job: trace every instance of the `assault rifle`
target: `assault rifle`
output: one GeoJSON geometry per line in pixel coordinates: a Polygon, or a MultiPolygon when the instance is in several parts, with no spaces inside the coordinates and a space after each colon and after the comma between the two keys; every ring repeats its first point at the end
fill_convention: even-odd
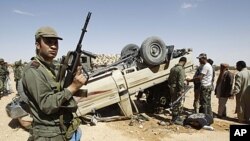
{"type": "MultiPolygon", "coordinates": [[[[56,78],[56,81],[60,83],[60,87],[63,88],[65,88],[69,86],[72,82],[76,73],[77,69],[80,64],[80,60],[81,56],[82,53],[88,55],[88,52],[84,51],[81,50],[82,44],[81,45],[85,32],[87,32],[87,26],[89,22],[91,16],[91,12],[88,12],[88,14],[83,28],[81,34],[80,38],[75,51],[70,51],[68,52],[66,58],[64,55],[62,58],[59,69],[59,72],[56,78]]],[[[82,69],[84,74],[87,80],[88,80],[89,76],[87,72],[83,67],[82,69]]],[[[91,54],[90,55],[91,57],[91,54]]]]}
{"type": "Polygon", "coordinates": [[[188,91],[192,88],[193,88],[193,86],[187,85],[184,86],[184,91],[182,95],[177,98],[178,99],[173,102],[169,104],[170,108],[171,108],[177,103],[181,100],[182,100],[182,99],[188,91]]]}

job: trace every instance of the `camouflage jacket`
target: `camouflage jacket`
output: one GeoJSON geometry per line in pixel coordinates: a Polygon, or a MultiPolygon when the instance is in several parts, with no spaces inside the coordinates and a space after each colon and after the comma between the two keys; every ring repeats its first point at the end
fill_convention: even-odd
{"type": "Polygon", "coordinates": [[[185,72],[185,71],[182,65],[178,64],[176,65],[172,68],[171,67],[170,74],[168,80],[169,86],[177,89],[175,90],[178,92],[180,92],[184,90],[185,72]]]}
{"type": "Polygon", "coordinates": [[[4,80],[8,77],[6,76],[9,75],[9,72],[6,66],[2,65],[0,65],[0,79],[4,80]]]}
{"type": "MultiPolygon", "coordinates": [[[[194,78],[200,75],[202,70],[203,65],[199,65],[201,66],[198,66],[195,73],[193,77],[194,78]]],[[[199,89],[201,85],[201,81],[196,79],[195,78],[193,84],[194,82],[194,89],[199,89]]]]}
{"type": "MultiPolygon", "coordinates": [[[[66,115],[63,117],[65,121],[70,121],[72,118],[72,113],[76,111],[77,107],[76,101],[73,99],[73,95],[69,90],[65,88],[62,90],[58,90],[58,85],[55,79],[56,74],[55,73],[55,67],[53,64],[49,64],[42,59],[38,56],[32,59],[30,63],[25,66],[23,72],[22,80],[24,91],[29,99],[29,103],[31,111],[31,115],[33,116],[33,126],[39,125],[46,126],[46,128],[55,126],[58,127],[60,126],[60,115],[66,115]]],[[[44,129],[43,132],[47,132],[44,129]]]]}
{"type": "Polygon", "coordinates": [[[13,68],[14,76],[14,80],[17,81],[21,79],[23,71],[23,66],[21,65],[17,66],[14,66],[13,68]]]}

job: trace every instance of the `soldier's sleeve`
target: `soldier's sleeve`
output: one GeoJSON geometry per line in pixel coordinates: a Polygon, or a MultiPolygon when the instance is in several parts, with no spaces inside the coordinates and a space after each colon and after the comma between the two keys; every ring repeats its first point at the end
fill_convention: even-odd
{"type": "Polygon", "coordinates": [[[235,77],[235,81],[233,91],[233,95],[235,95],[239,93],[241,88],[241,78],[240,73],[237,73],[235,77]]]}
{"type": "Polygon", "coordinates": [[[9,75],[9,71],[7,67],[6,66],[5,71],[6,75],[9,75]]]}
{"type": "Polygon", "coordinates": [[[39,106],[40,110],[44,112],[46,114],[50,114],[58,112],[59,109],[62,105],[64,103],[73,97],[70,91],[66,89],[63,89],[65,90],[59,92],[55,92],[52,85],[49,83],[48,82],[44,76],[44,74],[35,69],[31,68],[32,69],[25,70],[23,77],[23,81],[25,81],[27,89],[29,92],[33,97],[39,106]]]}
{"type": "Polygon", "coordinates": [[[179,71],[179,75],[178,73],[179,77],[177,77],[178,79],[177,86],[178,84],[178,92],[180,92],[184,91],[184,87],[185,75],[185,70],[184,69],[180,69],[179,71]]]}

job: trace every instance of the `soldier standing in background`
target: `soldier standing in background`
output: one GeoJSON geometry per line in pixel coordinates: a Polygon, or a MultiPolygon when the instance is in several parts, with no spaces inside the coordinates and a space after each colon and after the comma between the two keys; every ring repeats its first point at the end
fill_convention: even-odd
{"type": "Polygon", "coordinates": [[[10,72],[9,70],[9,66],[7,62],[4,62],[4,66],[5,68],[8,72],[7,76],[6,74],[5,84],[6,94],[10,94],[14,92],[11,85],[11,80],[9,76],[10,72]]]}
{"type": "MultiPolygon", "coordinates": [[[[193,81],[194,85],[194,100],[193,104],[194,110],[195,113],[199,113],[199,111],[200,103],[199,105],[200,93],[201,81],[197,79],[193,81]]],[[[193,77],[194,78],[200,75],[201,73],[201,72],[203,65],[200,64],[200,66],[198,66],[195,73],[193,77]]]]}
{"type": "Polygon", "coordinates": [[[2,97],[4,95],[8,94],[6,87],[7,85],[6,81],[9,74],[9,72],[6,66],[6,63],[5,63],[3,58],[0,58],[0,97],[2,97]]]}
{"type": "MultiPolygon", "coordinates": [[[[171,101],[172,103],[176,101],[178,98],[184,94],[184,86],[185,76],[185,72],[184,68],[183,68],[186,63],[187,60],[186,57],[181,57],[178,64],[171,68],[168,80],[169,87],[170,89],[171,101]]],[[[172,114],[172,123],[178,124],[182,124],[182,119],[181,121],[180,115],[182,111],[182,100],[180,100],[171,108],[172,114]]]]}
{"type": "Polygon", "coordinates": [[[21,84],[21,79],[23,71],[23,67],[22,62],[21,60],[17,61],[16,61],[13,68],[14,76],[14,80],[16,83],[16,89],[19,95],[19,92],[18,87],[19,89],[21,85],[20,82],[21,84]]]}

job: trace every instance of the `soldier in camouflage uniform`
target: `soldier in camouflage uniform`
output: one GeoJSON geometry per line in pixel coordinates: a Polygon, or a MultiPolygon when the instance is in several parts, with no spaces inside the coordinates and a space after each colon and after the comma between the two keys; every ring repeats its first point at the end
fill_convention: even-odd
{"type": "Polygon", "coordinates": [[[5,63],[3,58],[0,58],[0,99],[3,95],[7,94],[6,84],[7,86],[6,81],[7,77],[9,74],[9,72],[5,64],[7,63],[5,63]]]}
{"type": "Polygon", "coordinates": [[[6,61],[4,64],[6,69],[8,72],[8,74],[6,76],[5,85],[7,92],[7,94],[10,94],[14,92],[11,85],[11,80],[9,74],[9,68],[8,70],[9,65],[6,61]]]}
{"type": "Polygon", "coordinates": [[[4,59],[2,58],[0,58],[0,99],[2,97],[3,93],[4,83],[4,79],[3,81],[4,77],[4,71],[3,67],[4,59]]]}
{"type": "Polygon", "coordinates": [[[21,84],[19,83],[21,83],[21,79],[23,71],[23,67],[22,62],[21,60],[17,61],[16,61],[13,67],[14,76],[14,80],[16,83],[16,88],[17,92],[19,92],[18,88],[21,84]]]}
{"type": "MultiPolygon", "coordinates": [[[[200,93],[201,81],[196,79],[196,80],[193,81],[194,85],[194,100],[193,105],[194,109],[194,113],[199,113],[199,111],[200,103],[199,105],[200,93]]],[[[194,78],[200,75],[203,65],[202,65],[198,66],[198,67],[193,77],[194,78]]]]}
{"type": "Polygon", "coordinates": [[[56,56],[59,48],[58,41],[63,39],[58,36],[56,32],[53,28],[49,27],[40,27],[35,34],[36,56],[32,58],[30,62],[24,67],[22,79],[23,89],[29,100],[29,104],[33,120],[32,127],[30,134],[29,141],[61,141],[65,140],[76,141],[80,141],[81,135],[81,131],[78,127],[80,123],[79,119],[73,117],[72,113],[76,111],[77,107],[77,104],[73,97],[74,94],[85,84],[86,80],[79,67],[78,71],[77,71],[72,83],[66,88],[60,89],[58,83],[55,79],[56,74],[55,67],[53,60],[56,56]],[[68,132],[70,128],[70,133],[68,132]]]}
{"type": "MultiPolygon", "coordinates": [[[[172,68],[171,67],[170,74],[168,80],[170,90],[171,100],[172,103],[176,101],[178,98],[184,94],[184,86],[185,76],[185,72],[184,68],[183,68],[187,60],[186,57],[182,57],[181,59],[180,57],[179,63],[172,68]]],[[[172,113],[172,119],[171,121],[176,124],[181,124],[180,113],[181,115],[183,103],[181,102],[184,100],[180,99],[171,109],[172,113]]]]}

